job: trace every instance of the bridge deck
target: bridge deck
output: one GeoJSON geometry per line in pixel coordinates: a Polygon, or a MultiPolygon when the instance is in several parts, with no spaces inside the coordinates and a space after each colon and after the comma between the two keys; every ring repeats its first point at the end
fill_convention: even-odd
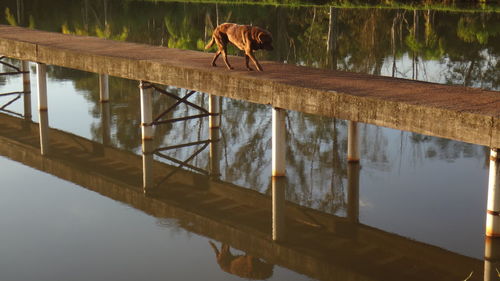
{"type": "Polygon", "coordinates": [[[262,62],[265,72],[251,72],[244,70],[243,57],[229,57],[236,70],[229,71],[221,66],[215,68],[210,66],[212,53],[182,50],[106,40],[93,37],[73,36],[0,25],[0,54],[15,58],[88,71],[137,80],[142,80],[180,87],[262,104],[270,104],[276,107],[313,114],[335,117],[467,142],[494,147],[500,147],[500,93],[457,86],[435,84],[408,80],[310,68],[272,62],[262,62]]]}

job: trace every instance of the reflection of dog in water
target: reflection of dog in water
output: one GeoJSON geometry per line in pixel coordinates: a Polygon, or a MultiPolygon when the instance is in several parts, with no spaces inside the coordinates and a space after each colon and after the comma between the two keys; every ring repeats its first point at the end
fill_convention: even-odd
{"type": "Polygon", "coordinates": [[[254,279],[267,279],[271,277],[273,273],[273,265],[263,261],[258,258],[248,255],[233,255],[230,251],[230,247],[226,244],[222,243],[220,252],[217,247],[213,242],[209,241],[210,244],[214,251],[216,255],[217,261],[222,270],[231,274],[233,274],[243,278],[254,279]]]}
{"type": "Polygon", "coordinates": [[[231,43],[241,50],[245,52],[245,61],[247,70],[252,70],[249,65],[249,60],[250,58],[260,72],[264,70],[253,55],[254,50],[264,49],[269,51],[273,50],[272,41],[272,36],[270,32],[262,28],[248,25],[239,25],[232,23],[223,23],[215,28],[210,42],[206,45],[205,49],[209,49],[216,42],[218,49],[212,61],[212,66],[216,66],[216,61],[220,54],[223,54],[223,59],[228,69],[233,69],[227,59],[227,47],[228,43],[231,43]]]}

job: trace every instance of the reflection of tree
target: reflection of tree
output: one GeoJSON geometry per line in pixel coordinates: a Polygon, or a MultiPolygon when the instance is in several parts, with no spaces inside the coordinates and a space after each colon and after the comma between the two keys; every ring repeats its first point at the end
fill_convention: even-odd
{"type": "MultiPolygon", "coordinates": [[[[289,63],[377,74],[382,73],[382,67],[387,63],[392,70],[388,75],[400,76],[417,78],[422,80],[437,79],[442,82],[488,87],[498,87],[498,68],[500,21],[497,13],[447,13],[430,10],[346,9],[323,7],[297,7],[229,4],[225,5],[186,3],[162,3],[110,0],[96,1],[80,0],[68,5],[63,0],[55,0],[43,4],[36,0],[23,0],[20,7],[13,2],[5,7],[5,23],[27,25],[24,14],[30,14],[30,25],[36,21],[40,29],[70,33],[92,35],[118,40],[125,40],[188,49],[201,49],[217,20],[259,25],[270,30],[274,34],[275,48],[274,52],[263,52],[256,54],[263,59],[272,59],[289,63]],[[444,77],[429,77],[426,61],[439,62],[446,73],[444,77]],[[413,62],[408,68],[403,61],[406,55],[413,62]]],[[[239,53],[233,49],[231,53],[239,53]]]]}
{"type": "MultiPolygon", "coordinates": [[[[7,7],[5,10],[5,14],[6,20],[8,24],[14,26],[23,25],[22,15],[21,13],[22,9],[18,8],[17,20],[16,18],[11,12],[9,8],[7,7]]],[[[27,27],[32,29],[35,28],[35,22],[33,16],[30,15],[29,17],[29,21],[27,27]]]]}
{"type": "Polygon", "coordinates": [[[179,14],[185,14],[187,10],[186,4],[177,3],[167,10],[164,20],[167,32],[167,45],[169,48],[194,49],[203,50],[205,45],[204,38],[202,33],[203,29],[199,28],[193,28],[193,26],[201,27],[204,23],[204,17],[200,15],[199,17],[180,17],[179,14]]]}

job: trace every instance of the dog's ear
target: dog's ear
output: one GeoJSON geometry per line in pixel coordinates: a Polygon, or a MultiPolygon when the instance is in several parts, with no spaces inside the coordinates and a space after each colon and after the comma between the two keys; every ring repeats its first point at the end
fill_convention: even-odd
{"type": "Polygon", "coordinates": [[[258,43],[262,44],[271,42],[272,41],[272,37],[266,32],[260,32],[258,36],[258,43]]]}
{"type": "Polygon", "coordinates": [[[260,45],[261,44],[263,43],[263,39],[262,39],[264,35],[264,34],[263,32],[259,32],[257,39],[257,41],[260,45]]]}

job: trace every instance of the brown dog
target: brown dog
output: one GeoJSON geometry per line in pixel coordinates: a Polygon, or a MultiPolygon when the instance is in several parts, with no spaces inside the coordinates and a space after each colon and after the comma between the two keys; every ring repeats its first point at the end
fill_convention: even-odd
{"type": "Polygon", "coordinates": [[[272,36],[270,32],[259,27],[247,25],[239,25],[232,23],[223,23],[215,28],[210,42],[206,45],[205,49],[209,49],[216,42],[218,49],[212,61],[212,66],[216,66],[216,61],[220,54],[222,54],[225,63],[228,69],[233,69],[227,59],[227,45],[229,42],[245,52],[246,66],[248,70],[254,70],[249,67],[249,59],[251,59],[259,71],[263,70],[261,66],[255,58],[253,54],[253,50],[265,49],[266,50],[273,50],[272,41],[272,36]]]}

